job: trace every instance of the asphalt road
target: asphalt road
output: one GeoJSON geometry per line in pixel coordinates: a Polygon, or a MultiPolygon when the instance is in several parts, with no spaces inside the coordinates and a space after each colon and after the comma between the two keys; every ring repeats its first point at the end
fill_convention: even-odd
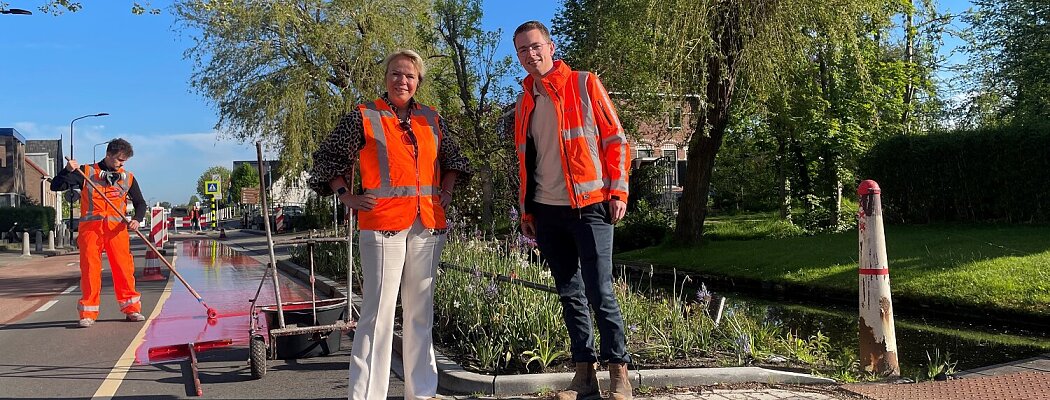
{"type": "MultiPolygon", "coordinates": [[[[76,305],[80,295],[77,279],[67,273],[57,281],[66,283],[66,290],[43,294],[26,288],[24,296],[43,304],[33,312],[20,313],[19,318],[0,326],[0,398],[172,398],[195,397],[188,361],[173,361],[150,364],[136,361],[136,353],[142,354],[143,337],[153,337],[165,329],[177,329],[157,322],[164,304],[188,293],[175,278],[149,282],[139,281],[136,288],[142,293],[143,314],[148,317],[145,323],[125,322],[113,298],[112,285],[107,266],[103,274],[103,287],[100,319],[92,328],[77,328],[76,305]],[[157,332],[148,333],[152,324],[157,332]]],[[[252,380],[249,370],[247,349],[241,344],[199,353],[199,376],[205,398],[277,398],[292,399],[347,398],[347,368],[352,338],[343,337],[340,351],[329,356],[294,360],[268,360],[269,372],[261,380],[252,380]]],[[[265,238],[229,230],[227,243],[238,252],[251,254],[258,264],[253,266],[237,265],[237,269],[256,267],[261,270],[266,260],[265,238]]],[[[139,278],[146,261],[143,257],[146,246],[133,236],[132,244],[139,278]]],[[[395,365],[391,380],[390,398],[401,398],[403,391],[399,365],[395,365]]],[[[245,343],[248,331],[226,332],[241,343],[245,343]]],[[[197,288],[206,299],[221,295],[197,288]]],[[[18,296],[19,288],[5,288],[4,294],[18,296]]],[[[196,235],[206,246],[212,246],[212,239],[196,235]]],[[[176,268],[180,268],[181,255],[176,257],[176,268]]],[[[181,248],[174,254],[184,254],[185,249],[181,248]]],[[[74,261],[76,257],[65,256],[74,261]]]]}

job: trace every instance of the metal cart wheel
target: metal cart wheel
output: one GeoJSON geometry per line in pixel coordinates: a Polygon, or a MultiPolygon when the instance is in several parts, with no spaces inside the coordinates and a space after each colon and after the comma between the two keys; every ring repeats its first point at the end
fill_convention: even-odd
{"type": "Polygon", "coordinates": [[[267,349],[264,337],[261,335],[252,335],[250,339],[250,365],[251,375],[253,379],[261,379],[267,373],[267,349]]]}

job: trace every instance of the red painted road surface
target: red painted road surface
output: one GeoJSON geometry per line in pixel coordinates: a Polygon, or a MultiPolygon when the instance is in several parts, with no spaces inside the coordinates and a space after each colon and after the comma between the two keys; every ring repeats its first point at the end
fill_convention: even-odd
{"type": "MultiPolygon", "coordinates": [[[[218,340],[231,339],[234,346],[246,346],[248,342],[250,299],[254,296],[265,271],[265,265],[246,255],[242,255],[218,242],[210,240],[185,240],[177,243],[175,268],[200,295],[207,304],[218,312],[219,316],[213,320],[208,320],[205,307],[200,304],[178,280],[172,277],[170,297],[165,301],[159,314],[150,323],[145,334],[145,340],[136,350],[136,364],[150,364],[148,353],[150,348],[218,340]]],[[[280,279],[282,302],[310,300],[309,290],[281,275],[280,279]]],[[[268,277],[263,285],[258,305],[275,304],[272,278],[268,277]]]]}

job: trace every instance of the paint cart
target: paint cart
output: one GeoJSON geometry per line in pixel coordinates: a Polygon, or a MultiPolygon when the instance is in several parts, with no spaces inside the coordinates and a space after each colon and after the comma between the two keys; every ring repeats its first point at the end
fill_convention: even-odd
{"type": "MultiPolygon", "coordinates": [[[[275,267],[269,266],[251,303],[249,315],[249,360],[251,376],[256,379],[263,378],[267,369],[267,360],[282,359],[296,359],[328,355],[339,350],[342,333],[354,328],[352,303],[347,297],[318,300],[315,290],[314,259],[315,248],[319,243],[348,242],[350,238],[317,238],[307,237],[273,242],[272,246],[306,244],[310,260],[310,276],[311,301],[281,302],[279,290],[275,290],[276,304],[263,305],[258,303],[260,293],[268,277],[272,276],[274,288],[278,287],[275,267]]],[[[348,270],[348,283],[350,278],[348,270]]]]}
{"type": "Polygon", "coordinates": [[[257,143],[258,163],[260,182],[260,197],[269,253],[269,263],[250,306],[249,319],[249,361],[251,376],[257,380],[266,375],[268,359],[294,359],[326,355],[338,350],[342,333],[355,328],[352,295],[352,277],[353,218],[351,212],[345,237],[329,238],[314,237],[296,238],[274,242],[270,224],[268,199],[263,171],[261,144],[257,143]],[[319,243],[347,242],[347,295],[342,298],[316,300],[314,261],[315,248],[319,243]],[[306,244],[309,258],[309,277],[311,301],[282,302],[274,247],[280,245],[295,245],[306,244]],[[269,305],[260,305],[257,300],[268,277],[272,280],[275,304],[269,305]],[[267,325],[262,327],[260,315],[267,325]]]}

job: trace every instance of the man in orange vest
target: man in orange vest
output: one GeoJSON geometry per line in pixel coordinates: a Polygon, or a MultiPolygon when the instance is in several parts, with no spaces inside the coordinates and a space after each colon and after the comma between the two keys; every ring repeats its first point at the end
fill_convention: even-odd
{"type": "Polygon", "coordinates": [[[108,143],[106,156],[102,161],[93,165],[79,166],[75,159],[69,158],[66,167],[56,175],[51,184],[51,191],[61,191],[71,187],[81,187],[81,212],[77,242],[80,249],[81,286],[82,296],[78,305],[80,327],[86,328],[92,326],[98,318],[100,306],[101,278],[101,254],[103,250],[107,253],[117,301],[127,321],[140,322],[146,320],[141,313],[140,294],[135,290],[134,265],[129,246],[129,229],[138,229],[147,208],[137,181],[132,174],[123,168],[126,161],[133,156],[133,149],[130,143],[123,139],[117,138],[108,143]],[[134,206],[135,216],[130,220],[125,216],[129,196],[134,206]],[[85,183],[83,179],[90,179],[99,190],[85,183]],[[114,204],[117,210],[107,204],[104,197],[114,204]]]}
{"type": "Polygon", "coordinates": [[[558,393],[556,398],[566,400],[596,398],[600,395],[595,366],[596,361],[608,362],[611,399],[631,399],[633,394],[626,368],[631,358],[627,352],[623,317],[613,290],[612,261],[613,225],[625,216],[628,191],[629,151],[627,140],[607,91],[594,73],[573,70],[562,61],[553,59],[555,46],[546,27],[538,21],[529,21],[516,28],[513,39],[519,61],[528,74],[523,81],[523,94],[516,104],[514,134],[519,167],[519,200],[522,234],[535,238],[545,262],[549,265],[562,306],[576,372],[568,388],[558,393]],[[595,314],[601,339],[600,351],[595,354],[590,310],[595,314]]]}

